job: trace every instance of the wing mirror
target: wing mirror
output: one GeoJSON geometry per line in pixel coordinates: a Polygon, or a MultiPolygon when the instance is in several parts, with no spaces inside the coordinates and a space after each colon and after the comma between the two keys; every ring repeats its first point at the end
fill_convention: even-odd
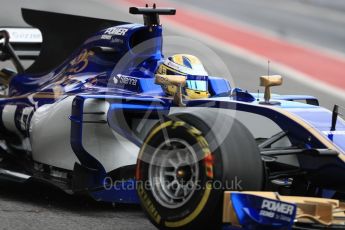
{"type": "Polygon", "coordinates": [[[283,80],[282,76],[278,75],[272,75],[270,76],[261,76],[260,79],[260,85],[264,87],[265,87],[264,102],[261,104],[266,104],[270,105],[277,104],[274,102],[270,102],[271,96],[271,92],[270,88],[274,86],[278,86],[282,85],[283,81],[283,80]]]}
{"type": "Polygon", "coordinates": [[[186,84],[186,76],[178,75],[168,75],[156,74],[155,77],[155,83],[159,85],[168,86],[175,86],[177,90],[176,91],[174,95],[174,104],[178,105],[179,106],[185,106],[184,102],[183,104],[182,87],[184,87],[186,84]]]}

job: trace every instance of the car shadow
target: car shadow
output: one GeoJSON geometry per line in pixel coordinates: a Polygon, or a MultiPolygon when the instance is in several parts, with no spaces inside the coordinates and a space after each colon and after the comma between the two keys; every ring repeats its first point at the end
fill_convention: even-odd
{"type": "Polygon", "coordinates": [[[115,212],[119,211],[124,212],[141,212],[141,208],[140,205],[118,204],[115,205],[110,203],[96,201],[90,197],[79,195],[70,195],[55,187],[44,183],[33,181],[22,183],[14,182],[0,179],[0,200],[3,200],[31,204],[38,207],[52,209],[57,209],[63,211],[74,212],[87,214],[87,212],[115,212]]]}

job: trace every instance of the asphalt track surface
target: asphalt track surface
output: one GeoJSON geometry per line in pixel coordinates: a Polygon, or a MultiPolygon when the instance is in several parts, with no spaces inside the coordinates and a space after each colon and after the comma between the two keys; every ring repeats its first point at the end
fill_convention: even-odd
{"type": "MultiPolygon", "coordinates": [[[[162,22],[165,26],[165,35],[168,41],[175,38],[190,41],[194,44],[202,44],[221,60],[231,75],[224,74],[234,85],[256,92],[259,88],[258,77],[267,73],[267,59],[271,60],[271,74],[280,74],[284,76],[284,85],[273,89],[274,93],[291,94],[305,94],[317,96],[323,106],[330,108],[335,104],[345,105],[344,87],[345,81],[345,67],[343,63],[345,59],[345,4],[340,0],[329,1],[325,0],[220,0],[214,1],[204,0],[155,1],[160,5],[171,5],[177,8],[177,20],[162,16],[162,22]],[[254,36],[278,41],[280,45],[297,46],[303,49],[331,60],[340,61],[335,67],[337,71],[332,74],[333,64],[327,65],[309,63],[302,69],[296,69],[296,65],[284,60],[271,56],[272,52],[259,55],[255,47],[236,43],[236,40],[229,39],[219,40],[217,29],[221,22],[231,26],[232,31],[236,30],[247,32],[254,36]],[[186,20],[195,20],[198,15],[207,21],[204,31],[196,30],[197,25],[186,20]],[[329,70],[330,75],[324,73],[319,76],[312,76],[313,71],[319,72],[329,70]],[[191,16],[187,19],[186,14],[191,16]]],[[[123,205],[114,207],[108,204],[98,203],[84,197],[78,197],[67,195],[56,189],[38,183],[20,184],[0,181],[0,229],[154,229],[142,213],[139,206],[123,205]]],[[[119,20],[124,21],[141,22],[141,17],[127,15],[128,5],[142,5],[142,1],[132,0],[114,0],[94,1],[90,0],[60,1],[36,1],[0,0],[0,26],[21,26],[25,25],[20,16],[20,8],[23,7],[119,20]]],[[[193,47],[189,42],[190,47],[172,45],[168,51],[198,53],[198,46],[193,47]]],[[[217,73],[217,69],[211,66],[211,74],[217,73]]],[[[207,60],[207,54],[201,55],[201,60],[207,60]]],[[[235,33],[232,38],[244,38],[235,33]]],[[[256,42],[258,46],[272,44],[256,42]]],[[[281,50],[282,55],[286,54],[286,50],[281,50]]],[[[314,60],[314,54],[309,59],[314,60]]]]}

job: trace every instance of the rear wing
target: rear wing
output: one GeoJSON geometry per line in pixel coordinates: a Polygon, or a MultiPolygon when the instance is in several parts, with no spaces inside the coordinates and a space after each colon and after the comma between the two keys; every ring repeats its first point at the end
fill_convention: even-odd
{"type": "Polygon", "coordinates": [[[25,22],[34,28],[0,28],[0,61],[12,60],[19,74],[23,72],[31,74],[42,74],[48,72],[65,61],[71,53],[81,45],[84,41],[95,33],[103,29],[110,27],[129,23],[128,22],[116,21],[112,20],[102,19],[52,12],[29,9],[22,9],[22,15],[25,22]],[[36,60],[28,69],[24,69],[21,60],[36,60]]]}
{"type": "Polygon", "coordinates": [[[74,50],[81,46],[84,41],[100,30],[110,27],[129,23],[125,22],[74,15],[52,12],[29,9],[22,9],[22,15],[25,22],[31,26],[40,30],[43,37],[43,42],[39,57],[36,60],[25,72],[31,74],[42,74],[50,71],[65,61],[74,50]]]}
{"type": "Polygon", "coordinates": [[[23,60],[35,60],[38,56],[41,48],[42,40],[42,36],[41,32],[37,29],[33,28],[10,28],[2,27],[0,30],[0,61],[4,61],[11,60],[19,73],[24,71],[24,68],[20,61],[23,60]]]}

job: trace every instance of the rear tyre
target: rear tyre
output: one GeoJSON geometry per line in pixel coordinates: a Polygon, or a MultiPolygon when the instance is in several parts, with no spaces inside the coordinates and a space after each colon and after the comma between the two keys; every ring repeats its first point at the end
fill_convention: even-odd
{"type": "Polygon", "coordinates": [[[140,152],[137,164],[138,193],[144,210],[153,224],[160,229],[194,229],[198,228],[207,229],[215,229],[222,224],[222,206],[224,190],[261,190],[263,183],[263,167],[256,142],[251,134],[244,125],[229,116],[217,114],[217,121],[226,124],[232,124],[225,137],[218,137],[219,133],[209,130],[216,125],[213,112],[203,111],[196,116],[188,113],[175,115],[170,120],[157,124],[150,132],[145,140],[140,152]]]}

